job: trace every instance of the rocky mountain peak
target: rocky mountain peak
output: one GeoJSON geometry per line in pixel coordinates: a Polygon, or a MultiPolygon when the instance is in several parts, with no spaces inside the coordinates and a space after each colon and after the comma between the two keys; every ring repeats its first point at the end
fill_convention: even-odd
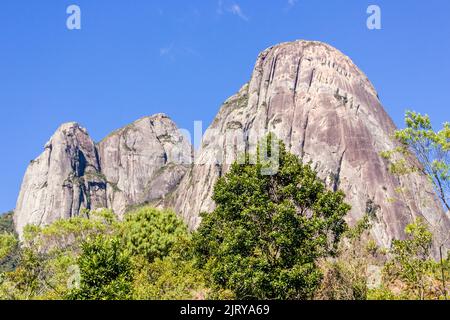
{"type": "Polygon", "coordinates": [[[59,127],[45,146],[44,151],[40,156],[31,162],[26,172],[18,199],[14,218],[16,229],[21,236],[26,224],[45,225],[59,219],[64,219],[79,215],[82,209],[112,208],[119,216],[130,206],[146,202],[158,202],[176,186],[191,162],[191,146],[170,118],[165,113],[142,118],[125,127],[114,132],[97,144],[93,142],[87,131],[76,122],[65,123],[59,127]]]}
{"type": "Polygon", "coordinates": [[[21,234],[26,224],[34,224],[49,223],[59,219],[68,218],[79,214],[83,207],[87,209],[104,206],[105,190],[106,186],[100,175],[100,164],[95,144],[88,134],[86,130],[73,121],[60,126],[45,146],[44,152],[37,158],[30,163],[25,175],[20,192],[14,217],[17,231],[21,234]]]}
{"type": "Polygon", "coordinates": [[[214,185],[218,178],[228,171],[230,165],[241,152],[248,151],[255,152],[257,143],[271,131],[285,143],[289,151],[297,155],[305,162],[311,162],[331,190],[343,189],[352,208],[347,218],[348,223],[353,224],[367,214],[372,218],[374,237],[381,246],[389,247],[392,239],[404,237],[404,227],[419,216],[431,225],[439,241],[445,239],[450,227],[450,221],[435,196],[431,185],[425,176],[418,175],[400,178],[395,177],[388,171],[388,163],[380,156],[380,152],[392,149],[397,144],[391,139],[396,127],[382,106],[376,91],[364,73],[346,56],[338,50],[321,42],[301,40],[269,47],[258,56],[250,82],[242,87],[238,93],[226,101],[204,136],[203,142],[197,157],[199,161],[184,178],[176,192],[172,205],[194,229],[200,222],[198,213],[211,211],[215,206],[211,198],[214,185]]]}
{"type": "Polygon", "coordinates": [[[190,143],[181,133],[173,121],[166,114],[159,114],[142,118],[123,128],[118,130],[100,142],[98,146],[102,170],[109,185],[107,196],[108,207],[112,208],[120,215],[124,213],[127,207],[146,202],[154,202],[159,200],[176,187],[191,163],[192,153],[190,143]]]}
{"type": "Polygon", "coordinates": [[[450,219],[444,212],[427,177],[417,174],[399,178],[389,173],[389,164],[379,155],[383,151],[390,150],[397,145],[391,136],[397,128],[382,106],[377,93],[365,74],[343,53],[329,45],[320,42],[299,40],[270,47],[259,55],[249,82],[223,104],[211,125],[205,133],[193,164],[193,150],[188,140],[166,114],[159,114],[142,118],[114,132],[95,145],[85,130],[75,123],[64,124],[56,132],[41,155],[31,163],[24,178],[15,213],[16,227],[20,234],[25,224],[46,224],[58,219],[77,215],[82,208],[93,209],[102,207],[111,208],[120,216],[131,206],[144,203],[173,208],[194,230],[200,223],[200,212],[209,212],[215,208],[211,198],[215,182],[228,171],[231,164],[245,151],[255,152],[257,143],[270,132],[283,140],[290,152],[297,155],[303,162],[312,164],[322,179],[331,190],[343,189],[352,208],[346,219],[352,225],[366,215],[370,216],[373,225],[372,234],[380,246],[389,247],[393,238],[403,239],[405,226],[420,217],[430,225],[438,243],[444,243],[449,248],[447,237],[450,227],[450,219]]]}

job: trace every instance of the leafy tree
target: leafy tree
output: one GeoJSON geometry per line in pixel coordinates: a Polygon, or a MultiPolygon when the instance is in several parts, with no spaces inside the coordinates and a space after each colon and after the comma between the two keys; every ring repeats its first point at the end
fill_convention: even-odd
{"type": "Polygon", "coordinates": [[[407,295],[413,298],[425,299],[426,290],[431,287],[430,280],[431,282],[430,273],[432,273],[434,262],[431,257],[432,235],[425,224],[420,219],[406,227],[405,232],[408,237],[406,240],[394,240],[392,246],[391,252],[393,259],[385,265],[387,280],[392,283],[398,280],[405,284],[407,295]]]}
{"type": "Polygon", "coordinates": [[[157,258],[162,258],[169,255],[172,248],[180,239],[188,237],[188,231],[185,225],[176,215],[173,211],[167,210],[160,210],[149,207],[143,207],[133,212],[129,213],[125,216],[125,221],[122,226],[122,234],[128,250],[134,255],[141,255],[147,258],[150,262],[157,258]]]}
{"type": "Polygon", "coordinates": [[[78,265],[80,269],[80,287],[72,290],[68,295],[68,299],[79,300],[121,300],[130,299],[132,294],[132,267],[130,257],[127,251],[123,250],[120,239],[114,237],[111,238],[99,236],[93,240],[84,242],[82,246],[82,252],[78,260],[78,265]]]}
{"type": "Polygon", "coordinates": [[[191,251],[192,242],[187,240],[176,244],[176,248],[171,251],[170,255],[163,258],[157,258],[152,262],[141,256],[133,257],[134,273],[134,282],[133,299],[140,300],[181,300],[204,299],[208,292],[205,288],[204,278],[202,270],[196,267],[195,262],[192,258],[191,251]]]}
{"type": "Polygon", "coordinates": [[[198,296],[204,296],[204,284],[202,272],[194,264],[192,257],[192,244],[191,237],[185,224],[171,210],[160,210],[149,207],[142,207],[125,215],[125,219],[120,228],[121,237],[124,241],[125,246],[132,255],[133,269],[133,299],[144,300],[192,299],[198,296]]]}
{"type": "Polygon", "coordinates": [[[346,224],[343,218],[351,207],[344,202],[344,193],[327,191],[323,183],[318,179],[317,174],[309,165],[303,165],[296,156],[287,152],[283,143],[279,142],[279,149],[271,148],[274,137],[270,134],[259,150],[255,164],[251,164],[249,155],[245,155],[245,161],[233,164],[229,173],[224,177],[219,179],[215,186],[213,198],[217,206],[211,214],[202,214],[203,222],[194,237],[194,244],[199,266],[203,267],[214,289],[231,291],[236,299],[306,299],[312,297],[320,283],[322,275],[318,266],[318,259],[334,254],[341,235],[346,229],[346,224]],[[261,148],[267,152],[272,166],[274,155],[279,159],[276,168],[269,176],[266,158],[261,157],[261,148]]]}
{"type": "MultiPolygon", "coordinates": [[[[188,299],[206,296],[202,272],[193,265],[191,238],[185,225],[171,212],[144,207],[127,214],[125,221],[118,221],[110,210],[93,211],[67,220],[59,220],[47,226],[27,226],[24,231],[23,249],[20,253],[17,268],[7,270],[0,277],[0,299],[137,299],[188,299]]],[[[18,240],[11,234],[1,234],[0,239],[0,253],[7,256],[18,240]]]]}
{"type": "MultiPolygon", "coordinates": [[[[77,258],[81,250],[81,243],[88,237],[94,238],[100,234],[109,235],[115,233],[115,225],[117,224],[111,211],[103,210],[89,213],[90,219],[86,216],[80,216],[65,220],[59,220],[47,226],[42,227],[30,225],[24,229],[24,239],[20,250],[17,244],[16,249],[15,267],[6,269],[0,282],[0,295],[8,299],[62,299],[69,290],[69,280],[72,275],[72,269],[76,267],[77,258]]],[[[14,244],[13,237],[9,234],[10,244],[14,244]]]]}
{"type": "Polygon", "coordinates": [[[401,142],[401,146],[393,150],[387,151],[381,154],[386,158],[392,160],[391,167],[392,172],[399,175],[409,174],[415,172],[421,172],[427,175],[432,183],[441,201],[448,211],[450,210],[450,123],[444,123],[443,128],[439,131],[434,131],[429,116],[420,114],[415,112],[408,111],[405,118],[406,128],[395,133],[395,137],[401,142]],[[411,156],[411,152],[420,161],[418,162],[411,156]]]}
{"type": "MultiPolygon", "coordinates": [[[[324,278],[318,291],[315,298],[322,300],[366,300],[368,296],[371,285],[369,282],[370,278],[369,273],[369,266],[375,266],[380,257],[380,253],[378,248],[374,241],[370,238],[369,232],[371,228],[370,218],[367,214],[362,220],[357,223],[354,227],[350,228],[345,232],[339,245],[337,256],[330,259],[325,259],[321,264],[324,274],[324,278]]],[[[379,285],[375,281],[372,285],[379,285]]]]}
{"type": "Polygon", "coordinates": [[[37,297],[44,293],[48,288],[45,266],[45,260],[42,255],[29,248],[26,248],[21,251],[19,266],[13,271],[4,273],[2,276],[0,288],[0,298],[12,300],[29,300],[37,297]]]}
{"type": "Polygon", "coordinates": [[[114,214],[111,210],[98,210],[85,215],[69,218],[71,219],[61,219],[56,221],[49,225],[43,227],[32,225],[26,226],[24,230],[24,240],[26,246],[38,248],[40,252],[45,252],[51,254],[58,253],[63,251],[67,252],[79,249],[80,245],[85,239],[99,235],[108,235],[115,234],[118,223],[114,214]]]}
{"type": "Polygon", "coordinates": [[[4,233],[5,234],[0,234],[0,262],[9,256],[14,250],[17,246],[18,245],[18,241],[16,237],[12,234],[4,233]]]}
{"type": "Polygon", "coordinates": [[[18,237],[14,230],[13,219],[13,212],[8,212],[0,215],[0,273],[14,270],[18,263],[20,252],[18,237]]]}
{"type": "MultiPolygon", "coordinates": [[[[391,161],[391,172],[396,175],[405,175],[420,172],[426,175],[431,182],[444,208],[450,213],[450,123],[446,122],[441,130],[437,131],[434,130],[429,116],[414,112],[408,111],[405,118],[406,128],[395,132],[395,138],[402,144],[399,147],[382,153],[382,156],[391,161]]],[[[448,239],[450,235],[440,234],[441,242],[439,247],[440,255],[440,268],[442,288],[446,297],[446,275],[443,256],[444,252],[443,248],[444,244],[448,239]]]]}
{"type": "Polygon", "coordinates": [[[0,214],[0,233],[13,233],[15,232],[14,228],[13,219],[13,213],[11,210],[11,212],[0,214]]]}

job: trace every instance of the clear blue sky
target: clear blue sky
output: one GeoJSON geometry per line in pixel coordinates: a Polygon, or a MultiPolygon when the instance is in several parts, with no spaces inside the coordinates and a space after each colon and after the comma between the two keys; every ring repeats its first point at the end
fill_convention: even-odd
{"type": "Polygon", "coordinates": [[[24,172],[30,160],[42,152],[44,144],[62,122],[77,121],[87,128],[94,139],[99,140],[111,131],[145,115],[164,112],[171,116],[181,128],[192,129],[194,120],[201,120],[208,126],[223,101],[238,90],[249,78],[258,53],[273,44],[299,39],[318,40],[330,43],[351,57],[375,85],[386,108],[397,124],[401,126],[404,112],[407,108],[429,113],[437,124],[450,119],[450,18],[450,0],[296,0],[209,0],[186,1],[126,0],[2,0],[0,4],[0,67],[1,153],[0,212],[13,209],[24,172]],[[79,5],[82,11],[82,31],[69,31],[66,27],[66,8],[73,3],[79,5]],[[378,4],[382,11],[382,31],[369,31],[366,27],[366,10],[369,4],[378,4]]]}

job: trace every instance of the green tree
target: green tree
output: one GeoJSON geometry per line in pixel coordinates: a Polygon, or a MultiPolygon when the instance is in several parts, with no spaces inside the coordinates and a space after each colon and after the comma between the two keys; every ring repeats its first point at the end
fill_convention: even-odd
{"type": "Polygon", "coordinates": [[[189,238],[177,242],[169,255],[163,258],[156,258],[153,262],[149,262],[145,257],[139,256],[133,257],[134,273],[134,280],[133,299],[142,300],[181,300],[204,299],[207,295],[206,287],[202,270],[196,267],[195,262],[192,256],[192,244],[189,238]]]}
{"type": "Polygon", "coordinates": [[[75,300],[123,300],[130,299],[132,295],[132,267],[130,257],[127,251],[124,250],[119,239],[115,237],[111,238],[99,236],[93,240],[85,241],[82,245],[82,252],[78,260],[78,264],[81,276],[79,288],[73,289],[68,295],[68,299],[75,300]]]}
{"type": "Polygon", "coordinates": [[[20,248],[17,234],[15,232],[13,224],[13,212],[8,212],[0,215],[0,273],[14,270],[17,266],[20,255],[20,248]]]}
{"type": "Polygon", "coordinates": [[[45,259],[43,255],[29,248],[24,248],[20,254],[19,266],[13,271],[4,273],[0,282],[0,299],[17,300],[27,300],[34,299],[44,293],[48,290],[47,273],[45,259]]]}
{"type": "Polygon", "coordinates": [[[425,224],[420,220],[417,221],[407,226],[405,232],[407,236],[407,240],[394,240],[392,246],[391,252],[392,256],[392,260],[386,264],[385,271],[388,281],[392,283],[398,280],[406,285],[406,295],[410,298],[414,298],[425,299],[426,291],[431,285],[432,278],[430,276],[433,270],[434,262],[431,257],[432,235],[425,224]]]}
{"type": "Polygon", "coordinates": [[[323,183],[318,179],[317,174],[309,165],[303,165],[296,156],[287,152],[283,143],[279,142],[279,148],[272,148],[273,135],[269,135],[266,142],[259,148],[256,164],[251,164],[250,156],[246,155],[242,164],[234,163],[226,176],[219,179],[215,186],[213,198],[217,206],[212,213],[202,215],[203,220],[199,229],[194,238],[194,245],[199,266],[204,267],[213,289],[229,291],[238,299],[304,299],[311,298],[320,283],[322,275],[318,265],[318,259],[334,254],[341,235],[348,228],[343,218],[351,207],[344,202],[344,193],[327,191],[323,183]],[[274,164],[273,159],[277,157],[276,169],[269,174],[266,158],[261,157],[261,150],[265,150],[272,168],[274,164]]]}
{"type": "MultiPolygon", "coordinates": [[[[339,245],[337,256],[330,259],[325,259],[321,264],[323,270],[324,276],[320,289],[316,294],[315,299],[326,300],[366,300],[368,296],[370,285],[369,266],[375,267],[380,257],[380,252],[375,242],[370,237],[371,222],[369,215],[365,215],[354,227],[348,229],[344,234],[339,245]]],[[[371,285],[378,285],[378,283],[374,283],[371,285]]]]}
{"type": "MultiPolygon", "coordinates": [[[[401,144],[399,147],[382,153],[382,156],[391,161],[391,165],[390,169],[393,174],[401,176],[419,172],[425,174],[431,182],[444,208],[450,213],[450,123],[446,122],[441,130],[437,131],[434,130],[429,116],[408,110],[405,118],[406,128],[395,132],[395,137],[401,144]]],[[[445,296],[447,290],[443,252],[444,243],[448,240],[448,234],[440,234],[441,242],[439,246],[442,288],[445,296]]]]}
{"type": "Polygon", "coordinates": [[[18,241],[16,237],[12,234],[4,233],[5,234],[0,234],[0,262],[6,258],[14,251],[18,244],[18,241]]]}
{"type": "Polygon", "coordinates": [[[386,158],[392,160],[391,167],[392,172],[399,175],[409,174],[415,172],[421,172],[428,176],[444,206],[450,212],[450,123],[444,123],[443,128],[439,131],[434,131],[431,121],[428,115],[422,115],[416,112],[408,111],[405,118],[406,128],[395,132],[395,138],[401,142],[401,146],[383,153],[382,155],[386,158]],[[412,156],[413,154],[419,162],[412,156]]]}
{"type": "Polygon", "coordinates": [[[15,232],[14,228],[13,217],[13,213],[11,210],[11,212],[0,214],[0,233],[13,233],[15,232]]]}
{"type": "Polygon", "coordinates": [[[167,210],[160,210],[149,207],[143,207],[133,212],[128,213],[125,217],[125,221],[122,226],[122,235],[128,250],[134,255],[140,255],[146,257],[150,262],[157,258],[162,258],[168,255],[173,247],[180,239],[188,237],[188,231],[185,225],[176,215],[173,211],[167,210]]]}

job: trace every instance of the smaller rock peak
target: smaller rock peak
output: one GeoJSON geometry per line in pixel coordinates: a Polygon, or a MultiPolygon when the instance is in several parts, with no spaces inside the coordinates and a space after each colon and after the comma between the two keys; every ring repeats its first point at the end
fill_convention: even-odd
{"type": "Polygon", "coordinates": [[[76,131],[80,131],[84,133],[84,134],[88,134],[86,129],[80,126],[79,123],[75,122],[66,122],[68,123],[64,123],[57,129],[56,133],[61,132],[66,133],[64,134],[71,133],[72,133],[76,131]]]}
{"type": "Polygon", "coordinates": [[[78,128],[79,126],[80,125],[76,122],[66,122],[68,123],[63,123],[59,128],[59,130],[65,130],[73,128],[78,128]]]}
{"type": "Polygon", "coordinates": [[[167,114],[163,113],[159,113],[157,114],[156,114],[150,117],[150,118],[157,119],[170,119],[170,118],[167,114]]]}
{"type": "Polygon", "coordinates": [[[160,113],[149,116],[145,116],[133,122],[136,123],[141,123],[139,122],[150,120],[150,121],[159,120],[168,120],[172,121],[169,116],[163,113],[160,113]]]}
{"type": "Polygon", "coordinates": [[[301,40],[297,40],[289,42],[285,42],[274,45],[270,47],[263,51],[263,53],[265,52],[269,52],[273,50],[277,50],[291,47],[292,48],[302,48],[304,49],[308,47],[321,47],[330,51],[333,51],[341,55],[345,55],[343,53],[336,48],[324,42],[312,40],[305,40],[299,39],[301,40]]]}

